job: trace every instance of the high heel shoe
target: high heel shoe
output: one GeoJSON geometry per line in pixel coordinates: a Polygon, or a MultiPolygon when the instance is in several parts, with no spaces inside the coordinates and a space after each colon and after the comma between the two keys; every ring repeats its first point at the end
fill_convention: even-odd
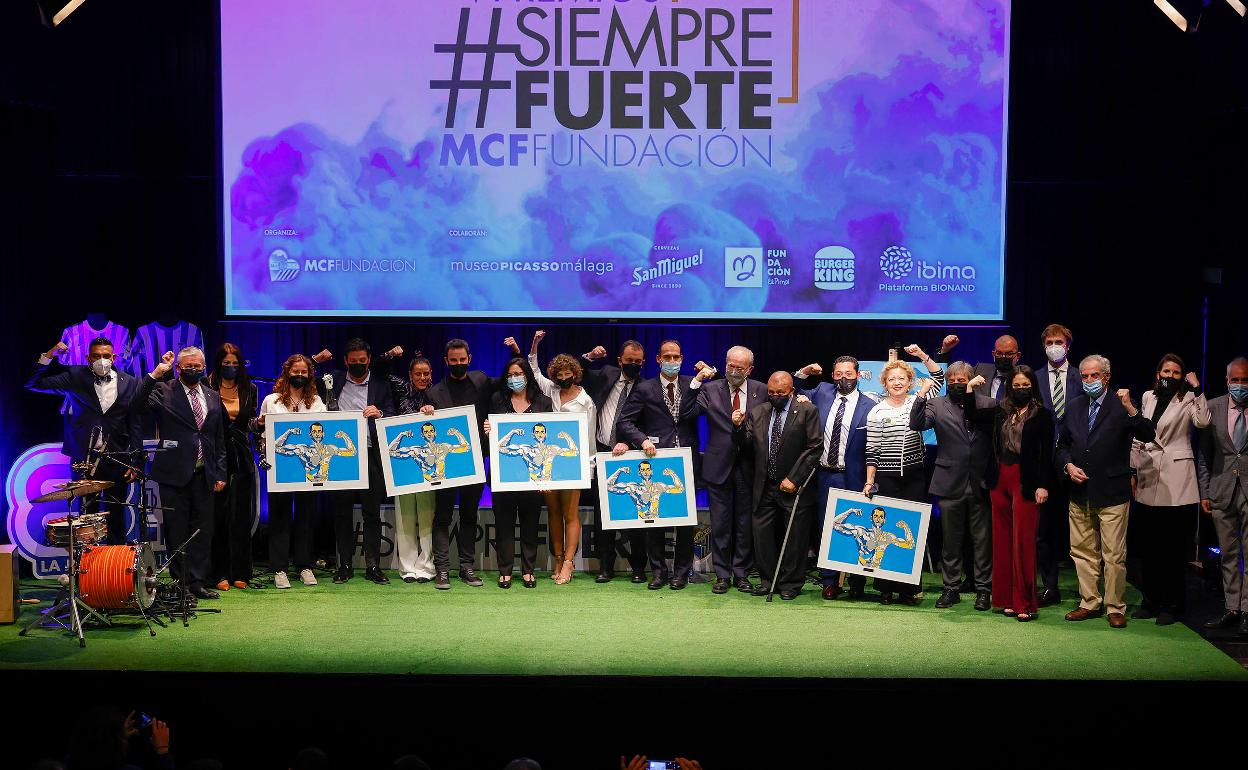
{"type": "Polygon", "coordinates": [[[498,581],[498,587],[502,589],[509,589],[511,584],[511,579],[510,575],[504,575],[500,574],[498,581]],[[506,580],[503,578],[507,578],[506,580]]]}
{"type": "Polygon", "coordinates": [[[572,580],[573,574],[573,569],[572,565],[574,564],[572,560],[564,560],[562,563],[561,568],[555,580],[556,584],[561,585],[567,584],[572,580]],[[568,565],[566,567],[562,565],[568,565]]]}
{"type": "Polygon", "coordinates": [[[522,582],[525,588],[532,589],[536,587],[536,578],[531,574],[527,576],[522,576],[522,582]]]}
{"type": "Polygon", "coordinates": [[[550,579],[557,581],[561,574],[563,561],[562,554],[552,554],[554,562],[557,566],[557,568],[553,569],[550,575],[550,579]]]}

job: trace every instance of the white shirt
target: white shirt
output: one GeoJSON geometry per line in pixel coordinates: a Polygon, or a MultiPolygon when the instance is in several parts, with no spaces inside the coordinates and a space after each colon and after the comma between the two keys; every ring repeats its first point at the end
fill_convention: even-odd
{"type": "Polygon", "coordinates": [[[597,420],[596,408],[587,390],[583,386],[575,398],[567,402],[561,402],[559,387],[552,381],[546,377],[537,364],[537,355],[530,355],[528,359],[536,382],[543,393],[550,397],[554,405],[555,412],[582,412],[587,413],[588,447],[583,450],[591,453],[590,459],[593,466],[595,458],[590,448],[596,450],[597,420]]]}
{"type": "Polygon", "coordinates": [[[823,451],[820,459],[821,463],[826,458],[835,464],[843,467],[845,463],[847,445],[851,434],[853,418],[860,393],[856,388],[852,393],[844,396],[838,392],[836,400],[832,404],[824,427],[823,451]],[[836,415],[839,410],[842,396],[846,399],[845,404],[845,410],[842,420],[836,457],[829,457],[830,443],[834,428],[836,415]]]}
{"type": "Polygon", "coordinates": [[[629,382],[621,375],[608,393],[604,401],[598,423],[598,435],[605,440],[609,440],[617,417],[617,402],[625,386],[631,388],[636,386],[637,380],[629,382]]]}
{"type": "MultiPolygon", "coordinates": [[[[118,388],[118,374],[115,370],[111,370],[107,381],[93,375],[94,379],[95,392],[99,401],[102,413],[106,413],[116,401],[118,388]]],[[[41,356],[38,363],[42,366],[47,366],[54,360],[45,356],[41,356]]]]}
{"type": "Polygon", "coordinates": [[[295,402],[292,408],[288,408],[281,402],[279,393],[274,392],[265,397],[259,408],[259,414],[280,414],[304,412],[326,412],[327,408],[318,395],[314,395],[311,407],[305,409],[302,401],[295,402]]]}
{"type": "Polygon", "coordinates": [[[1057,383],[1060,383],[1067,400],[1072,398],[1071,394],[1066,393],[1066,380],[1069,367],[1069,360],[1065,360],[1059,367],[1054,368],[1051,363],[1046,368],[1046,373],[1049,379],[1050,393],[1052,393],[1057,383]]]}

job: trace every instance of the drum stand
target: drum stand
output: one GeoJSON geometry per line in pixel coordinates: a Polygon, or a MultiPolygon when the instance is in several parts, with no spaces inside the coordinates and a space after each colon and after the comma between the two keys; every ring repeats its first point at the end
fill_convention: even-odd
{"type": "Polygon", "coordinates": [[[69,631],[77,636],[81,648],[86,646],[83,624],[87,620],[94,620],[106,626],[112,626],[111,622],[86,604],[82,599],[78,590],[78,581],[80,556],[84,546],[78,545],[74,523],[80,517],[74,512],[73,498],[70,498],[67,519],[69,534],[68,583],[58,595],[56,603],[48,610],[25,625],[19,632],[19,636],[25,636],[29,630],[37,626],[51,627],[59,627],[69,631]]]}
{"type": "MultiPolygon", "coordinates": [[[[221,609],[200,607],[197,602],[195,609],[191,609],[188,597],[189,593],[185,578],[185,567],[179,571],[179,577],[174,581],[178,588],[178,599],[175,603],[160,598],[158,593],[156,602],[160,605],[159,611],[163,611],[172,623],[180,615],[184,627],[189,627],[189,619],[201,612],[219,614],[221,609]]],[[[169,557],[164,566],[156,573],[155,578],[159,578],[161,574],[171,566],[175,558],[180,560],[184,559],[186,549],[190,542],[201,533],[201,529],[196,529],[169,557]]]]}

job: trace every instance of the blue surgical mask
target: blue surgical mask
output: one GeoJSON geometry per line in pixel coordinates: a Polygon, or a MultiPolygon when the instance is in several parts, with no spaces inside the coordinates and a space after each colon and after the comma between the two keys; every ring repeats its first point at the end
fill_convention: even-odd
{"type": "Polygon", "coordinates": [[[1232,399],[1239,403],[1243,403],[1248,400],[1248,385],[1242,384],[1231,384],[1228,389],[1232,399]]]}
{"type": "Polygon", "coordinates": [[[524,391],[527,386],[527,379],[523,376],[509,376],[506,380],[507,385],[511,391],[518,393],[524,391]]]}
{"type": "Polygon", "coordinates": [[[1085,382],[1082,385],[1084,391],[1090,398],[1094,400],[1100,396],[1104,388],[1103,383],[1100,381],[1085,382]]]}
{"type": "Polygon", "coordinates": [[[681,370],[681,362],[665,362],[661,364],[661,369],[664,375],[668,376],[670,378],[678,376],[681,370]]]}

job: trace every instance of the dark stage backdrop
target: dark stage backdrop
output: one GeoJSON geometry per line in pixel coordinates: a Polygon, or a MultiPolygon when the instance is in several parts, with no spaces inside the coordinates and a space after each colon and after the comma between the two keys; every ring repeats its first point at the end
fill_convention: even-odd
{"type": "MultiPolygon", "coordinates": [[[[1007,323],[957,328],[858,323],[782,325],[681,325],[549,324],[544,356],[638,337],[652,353],[663,337],[684,339],[687,360],[721,360],[726,347],[737,342],[756,349],[760,374],[846,353],[875,359],[893,342],[918,342],[933,351],[947,330],[962,335],[958,356],[983,361],[1002,327],[1021,335],[1026,363],[1042,362],[1038,332],[1053,320],[1075,330],[1075,355],[1099,352],[1113,358],[1116,383],[1141,391],[1161,353],[1172,350],[1199,367],[1207,319],[1210,391],[1222,393],[1220,368],[1231,355],[1244,351],[1245,217],[1248,210],[1248,26],[1222,2],[1213,3],[1197,35],[1183,35],[1148,2],[1108,0],[1095,3],[1015,3],[1012,45],[1007,233],[1007,323]],[[1220,284],[1207,282],[1206,268],[1220,269],[1220,284]]],[[[470,340],[479,366],[495,373],[504,361],[501,338],[513,333],[527,345],[534,319],[476,324],[470,318],[443,323],[222,322],[223,298],[217,203],[217,25],[215,3],[91,0],[55,31],[39,27],[34,0],[4,3],[0,16],[0,148],[5,169],[0,316],[9,354],[0,383],[0,469],[7,471],[19,451],[36,442],[60,439],[56,399],[23,392],[21,385],[36,356],[56,342],[63,327],[99,310],[132,329],[168,311],[202,326],[210,346],[227,339],[241,344],[258,375],[272,374],[280,357],[290,352],[340,348],[347,338],[360,333],[377,345],[436,351],[453,334],[470,340]]]]}

